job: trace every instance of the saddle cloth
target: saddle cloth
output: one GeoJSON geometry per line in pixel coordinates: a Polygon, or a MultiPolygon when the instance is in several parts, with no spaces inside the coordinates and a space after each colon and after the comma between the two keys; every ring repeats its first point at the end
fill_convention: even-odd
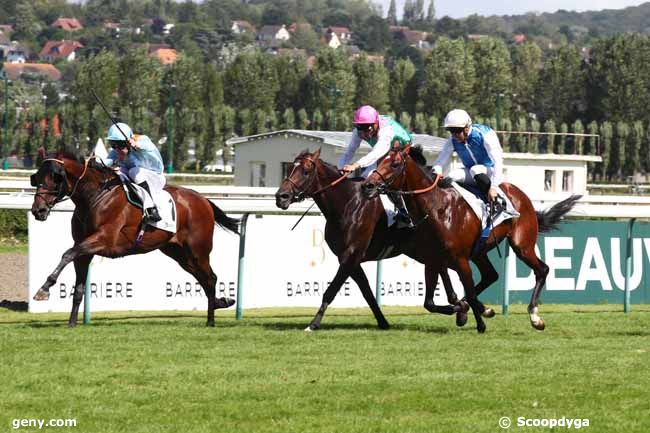
{"type": "Polygon", "coordinates": [[[475,213],[481,222],[482,231],[488,231],[493,227],[497,226],[506,220],[519,217],[520,215],[504,192],[502,190],[500,186],[496,188],[499,197],[500,197],[505,201],[506,205],[505,209],[495,216],[492,227],[487,227],[489,212],[488,204],[468,190],[463,187],[456,182],[452,182],[452,186],[456,189],[467,202],[475,213]]]}
{"type": "Polygon", "coordinates": [[[151,207],[153,197],[153,203],[157,207],[161,220],[157,222],[148,223],[147,225],[172,233],[175,233],[177,229],[177,213],[175,203],[171,196],[167,191],[163,190],[156,194],[150,197],[148,191],[127,179],[121,174],[120,176],[123,181],[122,185],[127,196],[129,202],[140,209],[143,209],[143,197],[145,198],[146,208],[151,207]]]}
{"type": "Polygon", "coordinates": [[[392,226],[396,220],[396,213],[394,209],[394,205],[386,194],[380,194],[381,199],[386,215],[387,215],[388,227],[392,226]]]}

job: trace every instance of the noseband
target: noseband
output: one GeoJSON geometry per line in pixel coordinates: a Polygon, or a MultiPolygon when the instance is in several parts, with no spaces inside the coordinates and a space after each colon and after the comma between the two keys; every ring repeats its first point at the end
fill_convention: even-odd
{"type": "Polygon", "coordinates": [[[68,195],[67,190],[67,179],[64,161],[56,158],[48,158],[42,161],[42,163],[49,161],[61,164],[63,166],[64,176],[63,181],[60,182],[56,190],[44,188],[44,191],[39,192],[38,188],[34,196],[40,196],[44,201],[49,211],[57,204],[73,196],[81,180],[86,174],[89,162],[93,157],[85,161],[84,169],[81,176],[77,180],[72,190],[68,195]],[[47,203],[46,196],[56,195],[55,200],[51,203],[47,203]]]}
{"type": "Polygon", "coordinates": [[[394,172],[392,176],[387,179],[376,169],[371,173],[376,173],[380,178],[383,181],[377,185],[377,189],[380,194],[385,194],[389,192],[402,195],[415,195],[431,191],[435,188],[442,177],[441,175],[437,175],[430,186],[422,189],[407,191],[398,190],[390,188],[397,178],[403,174],[406,168],[406,156],[399,152],[402,157],[402,163],[399,170],[394,172]]]}
{"type": "Polygon", "coordinates": [[[312,163],[314,167],[314,171],[312,175],[309,184],[306,188],[302,189],[293,181],[292,182],[291,178],[294,172],[298,165],[294,163],[293,169],[285,179],[287,181],[293,186],[294,192],[292,196],[292,202],[298,202],[302,201],[308,196],[312,196],[312,197],[337,184],[347,177],[347,173],[343,174],[342,176],[330,183],[324,187],[310,194],[306,192],[310,190],[316,179],[316,161],[307,157],[298,157],[295,161],[304,160],[308,161],[312,163]]]}

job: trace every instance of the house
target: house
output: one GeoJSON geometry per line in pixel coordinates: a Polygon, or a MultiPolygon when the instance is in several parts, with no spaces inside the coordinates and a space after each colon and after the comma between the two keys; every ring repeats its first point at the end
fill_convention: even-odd
{"type": "Polygon", "coordinates": [[[7,35],[0,33],[0,59],[4,59],[6,55],[11,47],[11,42],[7,35]]]}
{"type": "Polygon", "coordinates": [[[427,40],[426,40],[429,35],[427,32],[411,30],[404,30],[401,32],[404,38],[409,44],[411,46],[420,49],[431,49],[431,46],[427,40]]]}
{"type": "Polygon", "coordinates": [[[526,40],[526,35],[524,34],[514,34],[512,37],[512,42],[518,45],[524,43],[526,40]]]}
{"type": "Polygon", "coordinates": [[[249,22],[245,20],[236,20],[232,21],[231,30],[232,33],[237,35],[244,34],[250,34],[255,35],[257,32],[255,27],[249,22]]]}
{"type": "Polygon", "coordinates": [[[84,45],[77,41],[69,40],[63,40],[59,41],[47,41],[39,55],[40,60],[52,63],[59,60],[73,61],[76,55],[76,51],[84,46],[84,45]]]}
{"type": "Polygon", "coordinates": [[[4,35],[8,36],[12,33],[13,29],[12,25],[6,24],[0,24],[0,34],[4,34],[4,35]]]}
{"type": "Polygon", "coordinates": [[[299,22],[295,22],[290,25],[288,29],[289,33],[293,34],[297,31],[299,30],[304,31],[312,30],[312,28],[311,24],[306,22],[302,22],[298,23],[299,22]]]}
{"type": "Polygon", "coordinates": [[[11,43],[5,50],[5,56],[6,62],[11,63],[25,63],[29,58],[32,52],[27,48],[20,46],[15,43],[11,43]]]}
{"type": "Polygon", "coordinates": [[[324,37],[326,45],[333,49],[336,49],[338,48],[343,44],[335,33],[325,33],[324,37]]]}
{"type": "Polygon", "coordinates": [[[163,34],[165,35],[169,35],[174,27],[176,26],[173,24],[168,23],[163,26],[163,34]]]}
{"type": "Polygon", "coordinates": [[[79,21],[75,18],[64,18],[60,17],[49,26],[53,28],[58,28],[67,31],[75,31],[83,29],[83,27],[79,21]]]}
{"type": "Polygon", "coordinates": [[[177,53],[175,49],[169,48],[158,48],[149,52],[149,56],[156,58],[161,64],[165,65],[169,65],[175,62],[177,57],[177,53]]]}
{"type": "Polygon", "coordinates": [[[57,68],[50,64],[32,63],[4,63],[4,69],[7,75],[10,80],[18,80],[23,74],[40,75],[51,81],[57,81],[61,79],[61,73],[57,68]]]}
{"type": "Polygon", "coordinates": [[[290,35],[285,25],[277,26],[267,25],[263,26],[257,34],[257,40],[262,42],[285,41],[289,40],[291,36],[290,35]]]}
{"type": "Polygon", "coordinates": [[[347,27],[331,26],[326,29],[326,34],[334,34],[342,44],[348,44],[352,39],[352,33],[347,27]]]}

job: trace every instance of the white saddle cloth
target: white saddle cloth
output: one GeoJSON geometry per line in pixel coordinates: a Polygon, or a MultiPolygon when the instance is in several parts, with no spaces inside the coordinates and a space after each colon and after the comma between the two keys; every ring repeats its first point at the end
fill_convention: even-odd
{"type": "MultiPolygon", "coordinates": [[[[144,204],[144,209],[153,207],[154,203],[162,220],[154,223],[147,223],[151,226],[171,233],[175,233],[177,229],[177,213],[175,203],[168,191],[162,190],[158,193],[154,194],[153,200],[149,193],[145,189],[134,183],[131,185],[133,185],[144,204]]],[[[128,191],[126,185],[123,186],[128,197],[128,191]]]]}
{"type": "Polygon", "coordinates": [[[388,227],[392,226],[395,222],[396,217],[396,213],[394,209],[395,207],[386,194],[380,194],[381,199],[386,215],[387,215],[388,227]]]}
{"type": "MultiPolygon", "coordinates": [[[[477,197],[471,192],[464,188],[456,182],[452,182],[453,186],[468,203],[477,216],[481,221],[481,228],[485,230],[489,212],[487,203],[477,197]]],[[[492,224],[494,228],[506,220],[519,217],[520,215],[504,192],[502,191],[500,187],[496,187],[498,196],[504,199],[506,204],[506,209],[498,214],[492,224]]]]}

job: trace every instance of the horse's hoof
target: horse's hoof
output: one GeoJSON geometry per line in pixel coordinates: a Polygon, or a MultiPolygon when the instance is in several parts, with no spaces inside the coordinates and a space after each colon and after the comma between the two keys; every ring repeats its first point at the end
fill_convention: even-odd
{"type": "Polygon", "coordinates": [[[69,322],[68,324],[68,328],[75,328],[76,326],[76,322],[69,322]]]}
{"type": "Polygon", "coordinates": [[[545,324],[544,320],[540,318],[537,322],[531,321],[531,326],[537,330],[542,331],[545,329],[545,324]]]}
{"type": "Polygon", "coordinates": [[[214,327],[215,325],[214,321],[210,322],[209,320],[206,324],[207,327],[214,327]]]}
{"type": "Polygon", "coordinates": [[[311,333],[315,331],[317,329],[310,327],[312,326],[309,326],[304,329],[304,332],[309,333],[311,333]]]}
{"type": "Polygon", "coordinates": [[[456,315],[456,325],[459,327],[464,327],[468,320],[468,316],[467,312],[457,312],[456,315]]]}
{"type": "Polygon", "coordinates": [[[482,317],[487,318],[493,318],[496,314],[495,310],[491,308],[486,308],[482,314],[482,317]]]}
{"type": "Polygon", "coordinates": [[[33,299],[37,301],[41,301],[48,300],[50,296],[50,295],[49,291],[43,290],[42,288],[34,295],[33,299]]]}
{"type": "Polygon", "coordinates": [[[235,304],[235,300],[231,298],[223,297],[221,298],[215,298],[215,309],[223,309],[228,308],[231,306],[235,304]]]}
{"type": "Polygon", "coordinates": [[[391,327],[390,326],[388,322],[380,322],[379,324],[378,322],[378,327],[382,330],[387,330],[391,327]]]}
{"type": "Polygon", "coordinates": [[[480,335],[481,334],[485,333],[486,329],[486,328],[485,324],[479,324],[481,325],[477,325],[477,331],[480,335]]]}

